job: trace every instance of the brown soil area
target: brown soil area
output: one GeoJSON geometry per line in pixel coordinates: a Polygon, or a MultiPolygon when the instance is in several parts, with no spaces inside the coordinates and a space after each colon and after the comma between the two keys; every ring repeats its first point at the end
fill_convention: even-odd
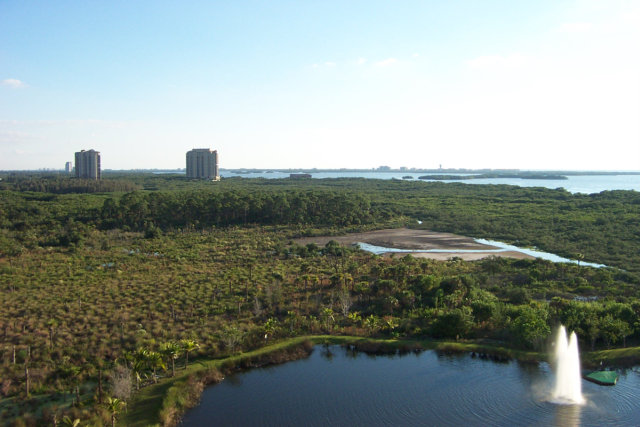
{"type": "MultiPolygon", "coordinates": [[[[312,243],[323,246],[332,239],[343,245],[349,245],[359,242],[366,243],[377,246],[400,249],[417,250],[428,250],[432,249],[451,250],[451,252],[440,253],[412,252],[411,256],[440,260],[445,260],[456,257],[466,260],[476,260],[491,256],[533,259],[531,256],[514,251],[498,252],[460,253],[456,250],[493,250],[497,247],[476,243],[472,238],[455,234],[403,228],[389,229],[358,233],[353,233],[342,236],[325,236],[301,238],[293,241],[301,245],[312,243]]],[[[403,256],[407,253],[395,252],[395,256],[403,256]]],[[[384,255],[391,256],[391,252],[384,255]]]]}

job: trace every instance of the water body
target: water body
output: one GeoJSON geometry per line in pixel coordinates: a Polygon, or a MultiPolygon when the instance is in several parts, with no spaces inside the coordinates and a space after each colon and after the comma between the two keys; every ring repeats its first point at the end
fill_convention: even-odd
{"type": "Polygon", "coordinates": [[[606,267],[607,265],[567,259],[554,254],[532,249],[522,248],[504,243],[485,239],[473,239],[478,243],[498,247],[498,249],[431,249],[427,250],[415,249],[402,249],[377,246],[366,243],[357,242],[361,249],[376,254],[383,254],[388,252],[401,253],[452,253],[452,257],[457,253],[489,253],[512,252],[520,252],[534,257],[543,259],[554,262],[569,263],[573,263],[598,268],[606,267]]]}
{"type": "MultiPolygon", "coordinates": [[[[563,188],[572,193],[581,193],[590,194],[610,190],[631,190],[640,191],[640,174],[636,175],[595,175],[577,176],[569,175],[566,180],[523,179],[513,178],[496,178],[455,181],[437,181],[441,182],[456,182],[473,185],[478,184],[503,184],[524,187],[543,187],[552,189],[563,188]]],[[[418,177],[425,174],[421,173],[387,172],[362,172],[311,172],[313,178],[359,178],[382,179],[402,179],[406,176],[411,176],[411,180],[418,180],[418,177]]],[[[266,172],[239,174],[221,170],[221,177],[270,178],[288,178],[290,173],[278,172],[266,172]]],[[[446,175],[471,175],[469,174],[458,174],[446,173],[446,175]]]]}
{"type": "Polygon", "coordinates": [[[329,347],[331,357],[325,348],[317,346],[310,358],[275,367],[254,370],[230,376],[221,383],[205,390],[200,405],[186,414],[183,426],[240,426],[249,425],[272,426],[427,426],[581,426],[640,425],[640,370],[628,370],[621,373],[618,385],[606,388],[583,380],[584,405],[561,405],[550,403],[553,375],[548,364],[497,363],[484,359],[473,359],[467,354],[448,356],[431,351],[394,357],[354,354],[339,347],[329,347]]]}

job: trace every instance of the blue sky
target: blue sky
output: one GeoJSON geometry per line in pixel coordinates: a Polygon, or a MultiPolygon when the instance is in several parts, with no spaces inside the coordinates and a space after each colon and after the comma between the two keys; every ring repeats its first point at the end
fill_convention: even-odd
{"type": "Polygon", "coordinates": [[[296,168],[372,168],[380,165],[418,167],[556,169],[640,170],[640,1],[597,0],[559,1],[239,1],[235,2],[103,1],[28,1],[0,0],[0,169],[62,168],[80,148],[101,150],[103,168],[184,168],[185,152],[194,147],[218,149],[221,167],[296,168]]]}

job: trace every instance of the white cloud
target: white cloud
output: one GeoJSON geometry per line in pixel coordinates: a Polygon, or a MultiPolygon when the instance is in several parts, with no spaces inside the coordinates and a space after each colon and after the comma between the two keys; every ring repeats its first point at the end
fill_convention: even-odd
{"type": "Polygon", "coordinates": [[[590,31],[593,27],[593,24],[589,22],[568,22],[562,24],[558,29],[559,32],[568,33],[582,33],[590,31]]]}
{"type": "Polygon", "coordinates": [[[0,85],[10,87],[16,89],[23,88],[27,86],[25,83],[17,79],[9,78],[10,79],[5,79],[0,82],[0,85]]]}
{"type": "Polygon", "coordinates": [[[357,59],[356,64],[359,65],[363,65],[368,61],[365,58],[361,57],[357,59]]]}
{"type": "Polygon", "coordinates": [[[335,67],[337,64],[334,62],[328,61],[323,64],[327,67],[335,67]]]}
{"type": "Polygon", "coordinates": [[[509,56],[493,55],[481,56],[473,59],[466,62],[469,67],[473,69],[482,69],[486,70],[519,68],[529,64],[531,62],[531,58],[521,54],[514,54],[509,56]]]}
{"type": "Polygon", "coordinates": [[[397,59],[393,58],[388,58],[386,59],[375,63],[376,68],[377,67],[385,67],[390,66],[396,63],[397,63],[397,59]]]}
{"type": "Polygon", "coordinates": [[[415,53],[411,56],[415,58],[416,58],[420,56],[420,54],[419,53],[415,53]]]}

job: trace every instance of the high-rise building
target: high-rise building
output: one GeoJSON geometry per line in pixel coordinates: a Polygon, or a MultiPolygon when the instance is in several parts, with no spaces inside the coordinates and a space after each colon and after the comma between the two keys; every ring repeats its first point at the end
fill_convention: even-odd
{"type": "Polygon", "coordinates": [[[69,174],[73,171],[72,162],[66,162],[65,167],[65,171],[68,175],[69,174]]]}
{"type": "Polygon", "coordinates": [[[218,155],[216,150],[204,149],[194,149],[186,153],[186,174],[187,178],[195,178],[215,180],[219,180],[218,159],[218,155]]]}
{"type": "Polygon", "coordinates": [[[87,151],[83,150],[75,153],[75,175],[77,178],[92,179],[101,179],[101,166],[100,153],[92,149],[87,151]]]}

